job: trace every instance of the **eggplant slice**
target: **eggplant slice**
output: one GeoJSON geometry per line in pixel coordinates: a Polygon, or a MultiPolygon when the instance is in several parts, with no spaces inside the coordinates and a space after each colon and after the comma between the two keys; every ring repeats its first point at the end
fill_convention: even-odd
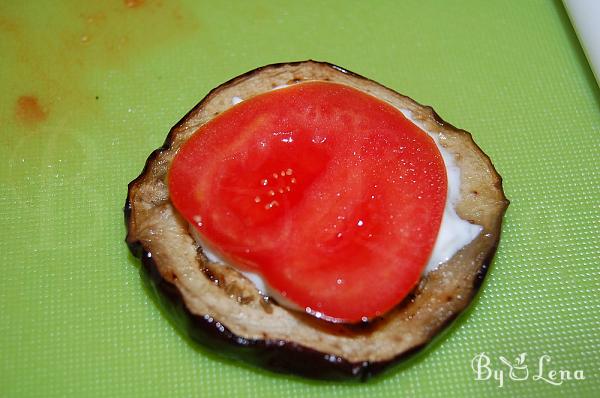
{"type": "Polygon", "coordinates": [[[366,379],[424,347],[467,307],[479,289],[499,242],[502,218],[509,203],[502,190],[502,181],[489,159],[474,142],[470,134],[442,120],[431,107],[422,105],[373,81],[329,63],[306,61],[271,65],[256,69],[233,79],[214,89],[170,131],[163,146],[151,153],[140,176],[130,183],[125,207],[126,241],[132,253],[142,261],[141,273],[151,284],[174,321],[191,339],[218,353],[244,360],[278,372],[288,372],[320,379],[366,379]],[[209,261],[188,230],[188,224],[171,205],[166,179],[169,167],[179,148],[201,125],[232,106],[232,97],[248,98],[282,85],[290,85],[313,80],[330,81],[347,85],[371,94],[398,108],[411,111],[413,116],[439,137],[440,144],[452,154],[461,171],[461,197],[455,208],[460,217],[483,227],[483,231],[452,258],[424,277],[411,295],[384,316],[364,325],[335,324],[287,309],[261,295],[251,282],[233,268],[209,261]]]}

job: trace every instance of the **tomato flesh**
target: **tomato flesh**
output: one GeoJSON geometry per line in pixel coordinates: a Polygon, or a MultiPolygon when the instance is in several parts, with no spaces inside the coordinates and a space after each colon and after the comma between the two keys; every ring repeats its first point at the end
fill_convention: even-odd
{"type": "Polygon", "coordinates": [[[204,124],[182,147],[172,163],[168,178],[171,199],[176,209],[196,228],[204,244],[241,269],[257,272],[283,297],[312,314],[332,321],[356,322],[382,315],[401,301],[417,283],[432,251],[444,211],[447,189],[446,169],[441,155],[432,138],[403,116],[401,112],[385,102],[348,86],[326,82],[307,82],[268,92],[246,100],[204,124]]]}

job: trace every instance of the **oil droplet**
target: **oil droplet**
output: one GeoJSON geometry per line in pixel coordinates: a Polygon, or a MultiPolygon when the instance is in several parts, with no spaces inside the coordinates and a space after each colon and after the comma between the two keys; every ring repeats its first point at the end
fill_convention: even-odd
{"type": "Polygon", "coordinates": [[[338,232],[336,236],[337,238],[341,238],[342,237],[342,233],[340,232],[338,232]]]}
{"type": "Polygon", "coordinates": [[[296,182],[296,178],[291,178],[290,182],[293,184],[297,183],[296,182]]]}
{"type": "Polygon", "coordinates": [[[364,221],[362,220],[358,220],[357,225],[358,227],[362,227],[364,225],[364,221]]]}
{"type": "Polygon", "coordinates": [[[276,193],[272,190],[271,190],[267,193],[271,196],[274,196],[275,194],[276,193]]]}
{"type": "Polygon", "coordinates": [[[339,277],[336,281],[337,286],[338,285],[342,285],[344,282],[344,280],[340,278],[339,277]]]}
{"type": "Polygon", "coordinates": [[[262,179],[261,181],[261,185],[264,186],[268,185],[268,180],[266,179],[262,179]]]}
{"type": "Polygon", "coordinates": [[[269,203],[265,205],[265,209],[268,210],[274,207],[280,206],[278,202],[274,200],[269,203]]]}
{"type": "Polygon", "coordinates": [[[202,217],[198,215],[194,215],[192,219],[194,222],[198,227],[202,227],[203,225],[202,217]]]}
{"type": "Polygon", "coordinates": [[[288,168],[285,173],[285,174],[289,176],[290,175],[292,175],[293,171],[292,169],[288,168]]]}
{"type": "Polygon", "coordinates": [[[276,173],[274,173],[272,174],[275,179],[276,179],[280,176],[276,173]]]}
{"type": "Polygon", "coordinates": [[[254,199],[255,203],[260,203],[261,201],[260,197],[258,196],[257,195],[254,199]]]}
{"type": "Polygon", "coordinates": [[[286,172],[285,171],[281,171],[280,175],[281,173],[281,176],[285,176],[286,174],[286,172]]]}

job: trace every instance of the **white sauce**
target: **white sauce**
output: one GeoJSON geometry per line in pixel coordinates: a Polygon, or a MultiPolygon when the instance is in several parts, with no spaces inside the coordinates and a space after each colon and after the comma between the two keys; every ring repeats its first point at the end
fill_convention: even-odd
{"type": "Polygon", "coordinates": [[[446,167],[448,182],[448,189],[445,208],[439,232],[430,258],[424,271],[425,274],[434,270],[440,265],[452,258],[460,249],[470,243],[483,229],[481,226],[474,224],[460,218],[456,212],[455,207],[456,203],[460,200],[460,169],[455,163],[454,158],[446,149],[441,146],[438,135],[432,132],[427,130],[423,124],[413,118],[412,111],[401,109],[403,115],[432,137],[442,155],[446,167]]]}
{"type": "MultiPolygon", "coordinates": [[[[436,269],[440,265],[452,258],[459,250],[470,243],[482,230],[481,226],[474,224],[460,218],[456,212],[455,207],[460,198],[460,170],[455,163],[454,158],[440,143],[437,134],[426,129],[424,125],[414,118],[410,110],[400,109],[404,116],[432,137],[442,155],[446,167],[448,182],[448,188],[446,204],[439,232],[432,253],[423,273],[426,274],[436,269]]],[[[250,272],[241,271],[249,280],[253,282],[259,291],[272,296],[281,303],[286,302],[288,307],[296,307],[269,288],[262,277],[258,274],[250,272]]],[[[201,242],[194,226],[189,227],[196,240],[201,246],[204,253],[211,262],[222,264],[226,263],[213,251],[209,249],[201,242]]],[[[234,106],[244,100],[235,95],[231,101],[234,106]]],[[[286,87],[282,85],[274,89],[286,87]]]]}

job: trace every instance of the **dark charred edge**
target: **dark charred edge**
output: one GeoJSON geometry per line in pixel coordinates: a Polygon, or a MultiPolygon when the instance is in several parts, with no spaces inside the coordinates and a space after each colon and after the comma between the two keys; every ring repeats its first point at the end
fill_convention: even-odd
{"type": "MultiPolygon", "coordinates": [[[[201,316],[195,314],[185,305],[182,295],[175,285],[169,282],[160,274],[150,252],[146,251],[140,241],[128,242],[128,246],[133,255],[141,259],[142,265],[140,272],[142,277],[151,287],[161,305],[169,315],[176,326],[181,330],[195,343],[219,355],[243,361],[279,373],[290,373],[315,379],[328,380],[356,380],[364,382],[388,370],[391,366],[414,357],[441,338],[442,333],[450,330],[450,326],[473,305],[474,299],[477,295],[489,270],[497,249],[497,244],[490,249],[475,276],[467,303],[461,310],[453,313],[436,328],[431,330],[426,341],[388,360],[373,362],[366,361],[356,363],[293,343],[281,340],[253,340],[236,335],[218,321],[209,315],[201,316]]],[[[131,206],[126,206],[126,220],[131,206]]],[[[501,227],[500,223],[497,228],[499,233],[501,227]]]]}
{"type": "MultiPolygon", "coordinates": [[[[510,203],[503,192],[504,207],[501,213],[500,221],[497,226],[495,232],[497,237],[495,239],[494,245],[492,246],[484,259],[481,266],[478,271],[474,280],[472,288],[474,292],[472,299],[477,293],[480,289],[490,268],[498,248],[504,216],[510,203]]],[[[500,189],[503,193],[502,187],[502,178],[496,173],[499,179],[500,189]]]]}
{"type": "Polygon", "coordinates": [[[150,253],[142,248],[141,244],[137,241],[135,251],[141,253],[142,266],[140,272],[144,281],[150,285],[160,304],[166,311],[176,326],[185,332],[188,337],[195,343],[200,345],[219,355],[234,359],[238,359],[267,369],[279,373],[290,373],[315,379],[330,380],[348,380],[352,379],[364,381],[387,367],[391,362],[366,362],[353,363],[338,357],[320,352],[295,343],[281,340],[257,340],[244,338],[233,333],[216,319],[207,314],[203,316],[193,314],[185,304],[181,294],[177,287],[163,278],[158,269],[150,253]]]}
{"type": "Polygon", "coordinates": [[[442,332],[450,330],[450,326],[470,307],[481,286],[483,280],[494,256],[496,248],[492,248],[483,263],[474,281],[471,296],[463,309],[454,313],[430,333],[426,341],[388,360],[376,361],[350,362],[342,358],[308,348],[296,343],[280,340],[262,340],[248,339],[237,335],[208,314],[201,316],[195,314],[186,306],[180,291],[160,274],[150,252],[146,251],[139,241],[129,244],[130,251],[142,260],[140,271],[142,278],[151,288],[159,302],[177,328],[183,331],[195,343],[218,355],[252,364],[274,372],[286,374],[291,373],[312,379],[345,381],[352,380],[365,382],[375,376],[382,374],[392,366],[417,355],[431,345],[434,340],[441,338],[442,332]]]}
{"type": "Polygon", "coordinates": [[[133,184],[136,181],[144,174],[144,170],[141,175],[137,177],[134,181],[130,182],[128,186],[128,193],[125,201],[124,210],[125,225],[127,231],[125,241],[131,253],[137,258],[141,258],[141,245],[139,241],[135,241],[130,238],[132,206],[130,197],[133,184]]]}
{"type": "Polygon", "coordinates": [[[132,209],[131,198],[132,189],[149,171],[156,158],[164,151],[171,147],[178,127],[186,122],[213,96],[223,89],[266,69],[296,66],[306,63],[316,63],[348,75],[374,83],[424,108],[428,109],[436,122],[442,126],[467,135],[473,144],[485,157],[494,173],[504,204],[501,221],[510,202],[506,196],[502,187],[502,178],[497,171],[488,155],[478,146],[469,132],[458,128],[446,121],[430,106],[424,105],[373,80],[356,73],[327,62],[309,60],[265,65],[233,78],[213,89],[194,107],[171,128],[162,146],[152,152],[147,159],[141,174],[128,184],[128,192],[124,208],[125,223],[127,228],[126,242],[132,254],[141,259],[142,265],[140,272],[144,280],[151,285],[159,301],[171,316],[174,323],[183,329],[194,342],[220,355],[242,360],[278,373],[291,373],[316,379],[329,380],[339,380],[352,379],[364,381],[385,371],[392,365],[414,356],[432,344],[432,342],[471,306],[482,285],[497,250],[502,222],[496,228],[497,235],[495,244],[485,257],[474,279],[470,296],[464,308],[452,314],[439,326],[431,331],[426,341],[388,360],[373,362],[366,361],[355,363],[287,341],[252,340],[236,335],[218,321],[208,315],[200,316],[192,313],[186,306],[179,290],[161,275],[150,253],[144,249],[140,241],[130,238],[131,216],[132,209]]]}

